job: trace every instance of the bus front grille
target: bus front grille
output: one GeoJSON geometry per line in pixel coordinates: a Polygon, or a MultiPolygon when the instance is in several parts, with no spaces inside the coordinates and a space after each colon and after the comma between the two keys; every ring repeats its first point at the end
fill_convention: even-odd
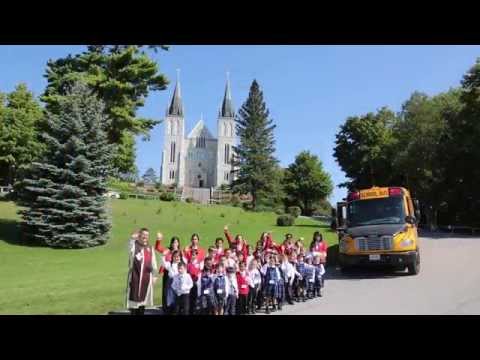
{"type": "Polygon", "coordinates": [[[359,251],[380,250],[392,250],[392,238],[386,236],[382,237],[378,236],[371,236],[365,237],[357,238],[357,247],[359,251]]]}

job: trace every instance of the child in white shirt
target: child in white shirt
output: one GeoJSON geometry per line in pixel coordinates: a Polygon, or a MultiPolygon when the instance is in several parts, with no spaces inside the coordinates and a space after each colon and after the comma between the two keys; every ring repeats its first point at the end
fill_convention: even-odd
{"type": "Polygon", "coordinates": [[[181,261],[177,266],[178,273],[173,277],[172,284],[172,288],[175,293],[176,297],[175,302],[175,314],[180,315],[189,315],[190,301],[190,291],[193,286],[193,281],[190,275],[186,270],[186,265],[181,261]]]}
{"type": "Polygon", "coordinates": [[[235,315],[236,311],[236,303],[239,293],[236,272],[234,267],[228,267],[227,270],[226,284],[227,296],[225,309],[224,314],[227,315],[235,315]]]}

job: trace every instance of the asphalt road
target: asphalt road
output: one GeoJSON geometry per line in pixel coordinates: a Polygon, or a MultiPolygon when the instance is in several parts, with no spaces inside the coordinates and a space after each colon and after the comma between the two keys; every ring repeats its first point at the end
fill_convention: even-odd
{"type": "Polygon", "coordinates": [[[346,315],[398,315],[402,314],[417,315],[449,315],[480,314],[480,237],[451,237],[444,235],[433,235],[420,238],[421,264],[421,273],[413,277],[401,272],[396,273],[386,270],[358,270],[348,275],[342,275],[338,269],[327,268],[325,291],[324,297],[293,305],[286,305],[283,310],[271,314],[286,315],[321,315],[325,314],[346,315]]]}

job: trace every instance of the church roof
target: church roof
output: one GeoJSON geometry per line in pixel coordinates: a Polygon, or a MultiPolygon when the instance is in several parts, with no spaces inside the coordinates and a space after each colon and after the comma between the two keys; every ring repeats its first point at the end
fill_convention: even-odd
{"type": "Polygon", "coordinates": [[[184,115],[182,99],[181,98],[181,94],[180,83],[178,79],[177,80],[174,92],[168,111],[168,115],[175,116],[182,116],[184,115]]]}
{"type": "Polygon", "coordinates": [[[203,119],[200,119],[191,131],[188,136],[188,138],[192,138],[203,137],[207,139],[215,139],[210,132],[203,121],[203,119]]]}
{"type": "Polygon", "coordinates": [[[235,113],[232,100],[229,77],[228,79],[227,77],[227,82],[226,84],[224,98],[222,104],[220,115],[223,117],[234,117],[235,113]]]}

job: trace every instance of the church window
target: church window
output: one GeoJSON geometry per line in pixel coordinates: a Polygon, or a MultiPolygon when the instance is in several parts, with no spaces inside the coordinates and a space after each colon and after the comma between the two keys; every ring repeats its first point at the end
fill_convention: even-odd
{"type": "Polygon", "coordinates": [[[173,180],[175,177],[175,172],[174,170],[170,170],[169,177],[169,178],[173,180]]]}
{"type": "Polygon", "coordinates": [[[224,163],[226,164],[230,164],[230,146],[229,144],[225,144],[224,159],[224,163]]]}
{"type": "Polygon", "coordinates": [[[205,148],[206,146],[206,142],[205,137],[201,136],[203,137],[200,137],[196,138],[196,147],[199,148],[205,148]]]}
{"type": "Polygon", "coordinates": [[[224,176],[224,180],[228,181],[229,179],[229,173],[227,172],[225,172],[224,176]]]}
{"type": "Polygon", "coordinates": [[[234,128],[233,124],[230,124],[230,137],[233,137],[234,135],[234,128]]]}
{"type": "Polygon", "coordinates": [[[170,156],[170,163],[175,163],[176,151],[176,143],[174,142],[171,143],[170,156]]]}

